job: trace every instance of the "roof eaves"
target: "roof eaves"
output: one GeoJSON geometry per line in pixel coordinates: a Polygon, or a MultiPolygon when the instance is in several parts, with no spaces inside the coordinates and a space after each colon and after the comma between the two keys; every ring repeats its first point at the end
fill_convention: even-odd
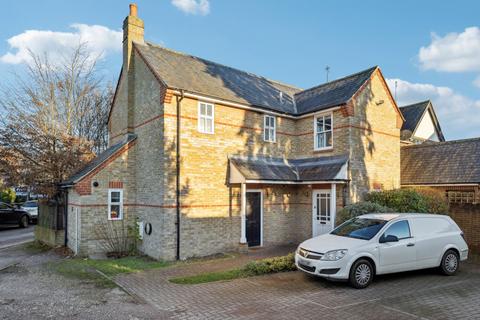
{"type": "MultiPolygon", "coordinates": [[[[120,154],[124,152],[124,147],[129,145],[136,140],[137,136],[133,134],[129,134],[126,141],[116,150],[115,151],[100,162],[78,177],[75,177],[73,180],[70,178],[63,182],[59,184],[59,185],[67,187],[72,186],[84,179],[86,177],[93,171],[101,165],[110,159],[114,156],[120,153],[120,154]]],[[[75,173],[74,175],[71,176],[75,176],[75,173]]]]}

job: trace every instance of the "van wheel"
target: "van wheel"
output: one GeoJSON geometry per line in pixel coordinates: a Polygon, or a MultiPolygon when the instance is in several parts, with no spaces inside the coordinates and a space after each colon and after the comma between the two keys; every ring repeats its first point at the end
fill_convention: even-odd
{"type": "Polygon", "coordinates": [[[369,286],[373,279],[374,274],[374,270],[372,265],[369,260],[364,259],[360,259],[355,262],[351,268],[349,276],[349,281],[352,287],[359,289],[365,288],[369,286]]]}
{"type": "Polygon", "coordinates": [[[458,270],[460,261],[459,262],[459,257],[456,251],[452,250],[447,250],[443,256],[442,259],[440,267],[441,272],[445,275],[446,275],[450,276],[455,274],[458,270]]]}
{"type": "Polygon", "coordinates": [[[28,216],[24,215],[25,216],[22,216],[20,220],[19,225],[20,228],[24,228],[28,227],[28,216]]]}

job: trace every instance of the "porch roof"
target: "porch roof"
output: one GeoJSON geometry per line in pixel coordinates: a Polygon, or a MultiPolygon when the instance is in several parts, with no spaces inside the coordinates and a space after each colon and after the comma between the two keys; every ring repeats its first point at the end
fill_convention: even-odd
{"type": "Polygon", "coordinates": [[[230,174],[229,179],[230,183],[260,182],[267,183],[283,182],[298,183],[338,181],[341,182],[347,180],[347,171],[348,155],[341,155],[339,156],[334,156],[299,159],[292,159],[272,158],[260,156],[253,157],[235,156],[230,156],[230,174]]]}

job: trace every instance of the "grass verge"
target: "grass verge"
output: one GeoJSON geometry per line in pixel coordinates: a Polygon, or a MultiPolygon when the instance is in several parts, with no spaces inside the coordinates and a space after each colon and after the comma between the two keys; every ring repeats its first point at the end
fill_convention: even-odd
{"type": "Polygon", "coordinates": [[[294,254],[292,253],[285,256],[264,259],[252,261],[242,267],[223,271],[203,273],[195,275],[179,277],[169,279],[170,282],[178,284],[198,284],[219,281],[223,281],[249,277],[280,272],[292,271],[296,269],[294,261],[294,254]]]}
{"type": "Polygon", "coordinates": [[[109,277],[113,277],[122,273],[129,273],[152,269],[162,268],[168,266],[169,262],[157,261],[146,257],[131,256],[115,259],[103,259],[99,260],[76,258],[62,260],[57,262],[51,263],[51,269],[66,277],[90,281],[100,286],[109,287],[116,286],[111,281],[100,274],[97,270],[109,277]]]}
{"type": "Polygon", "coordinates": [[[51,247],[38,241],[33,241],[23,245],[23,249],[27,252],[33,254],[35,254],[45,252],[51,250],[49,249],[53,249],[51,247]]]}

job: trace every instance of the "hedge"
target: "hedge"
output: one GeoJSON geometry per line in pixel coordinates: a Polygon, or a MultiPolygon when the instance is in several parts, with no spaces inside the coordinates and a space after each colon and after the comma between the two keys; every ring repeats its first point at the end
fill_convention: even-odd
{"type": "Polygon", "coordinates": [[[352,204],[348,205],[343,208],[337,213],[336,224],[338,225],[350,219],[360,215],[371,213],[380,213],[395,212],[395,210],[389,208],[376,203],[370,202],[359,202],[352,204]]]}
{"type": "Polygon", "coordinates": [[[371,192],[366,195],[365,200],[371,202],[390,208],[394,209],[395,212],[408,213],[425,213],[448,214],[449,207],[446,199],[443,193],[437,190],[431,188],[415,189],[407,188],[409,189],[399,189],[376,192],[371,192]]]}

